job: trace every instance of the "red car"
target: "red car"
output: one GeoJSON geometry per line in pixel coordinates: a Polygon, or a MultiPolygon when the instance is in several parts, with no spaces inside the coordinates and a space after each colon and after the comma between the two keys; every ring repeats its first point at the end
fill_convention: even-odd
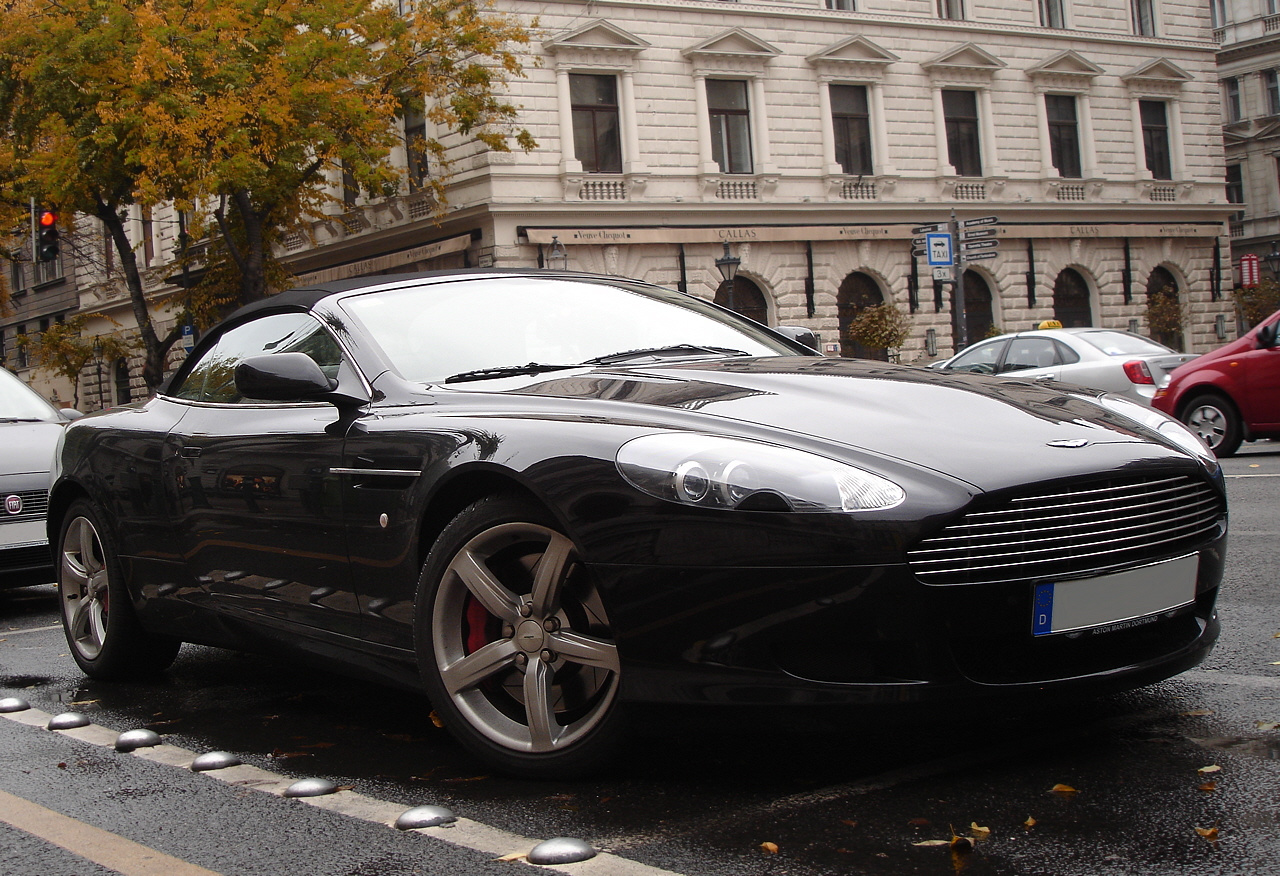
{"type": "Polygon", "coordinates": [[[1280,349],[1277,345],[1277,332],[1280,327],[1279,310],[1242,337],[1175,369],[1166,385],[1157,390],[1152,402],[1154,407],[1179,419],[1190,427],[1220,458],[1234,454],[1243,440],[1280,437],[1280,349]]]}

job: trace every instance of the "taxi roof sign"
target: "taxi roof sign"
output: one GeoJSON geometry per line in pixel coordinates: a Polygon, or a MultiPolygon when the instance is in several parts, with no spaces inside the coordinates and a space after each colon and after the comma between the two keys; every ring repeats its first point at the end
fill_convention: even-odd
{"type": "Polygon", "coordinates": [[[1047,319],[1042,321],[1038,324],[1037,329],[1041,330],[1054,329],[1059,329],[1063,328],[1063,324],[1058,319],[1047,319]]]}

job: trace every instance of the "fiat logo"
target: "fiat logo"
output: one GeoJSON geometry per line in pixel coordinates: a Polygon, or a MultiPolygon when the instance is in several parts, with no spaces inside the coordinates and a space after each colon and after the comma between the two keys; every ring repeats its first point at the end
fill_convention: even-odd
{"type": "Polygon", "coordinates": [[[10,495],[5,498],[5,508],[8,513],[12,515],[16,515],[22,512],[23,508],[23,502],[21,497],[17,495],[10,495]]]}

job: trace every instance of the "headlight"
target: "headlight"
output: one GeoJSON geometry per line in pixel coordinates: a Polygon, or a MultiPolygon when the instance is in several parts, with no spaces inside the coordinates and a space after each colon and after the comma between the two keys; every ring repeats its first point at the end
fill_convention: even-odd
{"type": "Polygon", "coordinates": [[[1162,412],[1114,395],[1102,395],[1093,400],[1113,413],[1120,415],[1164,436],[1182,448],[1215,467],[1217,463],[1216,457],[1203,441],[1180,422],[1162,412]]]}
{"type": "Polygon", "coordinates": [[[642,492],[658,498],[706,508],[756,510],[829,511],[862,511],[891,509],[905,500],[905,492],[895,483],[864,470],[808,452],[746,440],[687,433],[661,433],[633,439],[618,451],[615,462],[624,478],[642,492]]]}

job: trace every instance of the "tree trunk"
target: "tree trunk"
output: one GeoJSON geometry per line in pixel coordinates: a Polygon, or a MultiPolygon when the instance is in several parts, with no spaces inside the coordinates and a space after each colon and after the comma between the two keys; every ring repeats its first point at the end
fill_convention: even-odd
{"type": "Polygon", "coordinates": [[[126,233],[124,222],[117,209],[99,200],[96,215],[103,223],[119,257],[133,312],[144,347],[144,361],[142,375],[148,389],[154,391],[164,379],[164,365],[167,354],[178,336],[176,330],[163,340],[158,337],[149,312],[142,279],[138,267],[136,255],[126,233]]]}

